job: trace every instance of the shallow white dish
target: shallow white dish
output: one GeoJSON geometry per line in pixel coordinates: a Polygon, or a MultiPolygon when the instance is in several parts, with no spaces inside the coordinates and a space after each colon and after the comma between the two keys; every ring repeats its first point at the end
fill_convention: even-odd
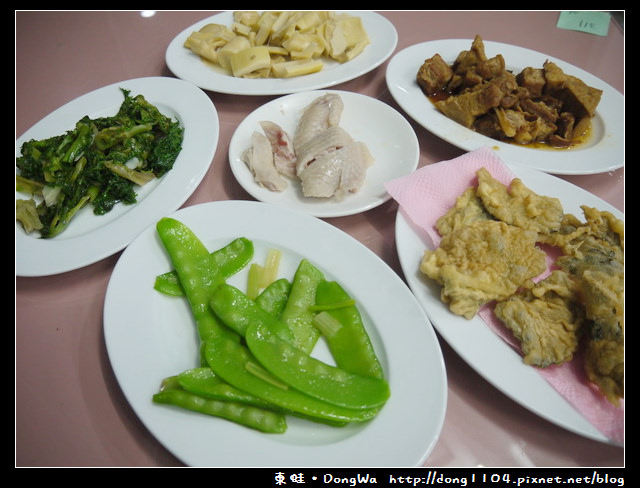
{"type": "MultiPolygon", "coordinates": [[[[244,201],[221,201],[186,207],[170,215],[191,227],[210,250],[218,249],[241,235],[252,240],[255,248],[254,262],[263,263],[269,248],[277,248],[283,252],[279,276],[291,278],[301,258],[307,258],[324,272],[326,278],[338,280],[358,303],[369,334],[390,385],[391,397],[377,417],[365,425],[336,428],[288,417],[288,431],[283,434],[264,434],[224,420],[152,403],[151,397],[158,389],[162,379],[198,365],[199,348],[191,313],[184,299],[162,295],[153,289],[154,277],[170,269],[170,263],[154,227],[147,228],[125,250],[116,265],[107,289],[104,310],[104,332],[108,355],[119,384],[133,409],[151,433],[186,465],[227,467],[348,466],[413,466],[422,464],[432,450],[440,434],[446,407],[446,375],[438,340],[424,312],[404,282],[375,254],[356,240],[324,221],[295,211],[264,203],[244,201]]],[[[242,289],[246,288],[247,268],[228,281],[242,289]]],[[[314,351],[313,355],[322,358],[322,351],[314,351]]]]}
{"type": "MultiPolygon", "coordinates": [[[[461,357],[483,377],[506,395],[538,415],[560,426],[578,434],[603,442],[611,442],[565,400],[533,367],[524,364],[520,355],[478,317],[468,320],[452,313],[440,299],[441,286],[427,278],[419,271],[419,264],[430,241],[423,230],[413,224],[403,212],[399,210],[396,221],[396,243],[402,269],[408,284],[424,308],[437,331],[461,357]]],[[[520,177],[527,186],[539,194],[559,198],[566,213],[572,213],[580,219],[585,220],[580,205],[586,205],[611,212],[619,218],[625,218],[621,212],[592,194],[557,177],[527,168],[510,166],[516,177],[520,177]]]]}
{"type": "Polygon", "coordinates": [[[333,217],[349,215],[373,209],[391,198],[384,188],[384,182],[411,173],[417,168],[420,152],[417,136],[408,121],[393,108],[380,100],[353,92],[334,90],[321,90],[287,95],[271,101],[249,114],[237,128],[231,139],[229,147],[229,160],[233,174],[242,187],[257,200],[294,208],[318,217],[333,217]],[[260,121],[271,121],[280,125],[292,138],[303,111],[312,101],[326,93],[337,93],[344,101],[344,109],[340,124],[354,139],[366,143],[374,159],[373,164],[368,168],[365,184],[357,193],[347,195],[342,200],[304,197],[299,181],[288,180],[289,186],[282,192],[270,191],[256,183],[249,169],[242,159],[243,152],[251,146],[251,137],[254,131],[262,132],[260,121]]]}
{"type": "Polygon", "coordinates": [[[384,17],[373,12],[361,11],[345,12],[361,18],[371,42],[361,54],[349,62],[342,64],[326,59],[324,68],[319,72],[299,77],[284,79],[248,79],[234,77],[219,71],[203,62],[198,55],[184,47],[184,43],[191,33],[200,29],[210,22],[230,26],[234,15],[231,10],[202,20],[189,27],[176,36],[169,45],[165,55],[167,66],[177,77],[191,82],[204,89],[222,93],[245,95],[278,95],[330,87],[356,78],[376,68],[388,59],[396,48],[398,36],[394,25],[384,17]]]}
{"type": "MultiPolygon", "coordinates": [[[[130,90],[132,96],[141,94],[164,114],[178,120],[185,129],[182,149],[171,171],[138,189],[137,203],[130,205],[117,204],[109,213],[102,216],[94,216],[91,205],[81,209],[64,232],[52,239],[41,239],[26,235],[20,224],[16,221],[16,276],[45,276],[69,271],[94,263],[123,249],[142,230],[160,217],[179,208],[195,190],[210,166],[218,144],[219,128],[218,114],[212,102],[204,92],[190,83],[173,78],[163,77],[150,77],[122,81],[99,89],[75,99],[45,117],[16,140],[16,158],[20,155],[21,145],[28,140],[51,137],[72,129],[85,114],[92,118],[115,115],[124,99],[121,88],[130,90]]],[[[16,199],[29,197],[16,191],[16,199]]]]}
{"type": "Polygon", "coordinates": [[[501,142],[466,128],[443,115],[424,94],[416,81],[416,73],[426,59],[438,52],[447,63],[452,63],[460,51],[470,49],[472,39],[451,39],[425,42],[408,47],[394,55],[389,62],[386,74],[387,85],[393,97],[403,110],[423,127],[444,140],[464,150],[471,151],[484,146],[492,147],[503,161],[513,165],[519,165],[554,174],[591,174],[611,171],[624,166],[624,98],[622,94],[602,80],[568,63],[535,51],[502,43],[484,41],[487,57],[503,54],[508,69],[516,73],[527,67],[541,68],[546,60],[556,63],[565,73],[578,77],[591,86],[604,91],[592,124],[590,139],[577,147],[569,149],[538,149],[501,142]]]}

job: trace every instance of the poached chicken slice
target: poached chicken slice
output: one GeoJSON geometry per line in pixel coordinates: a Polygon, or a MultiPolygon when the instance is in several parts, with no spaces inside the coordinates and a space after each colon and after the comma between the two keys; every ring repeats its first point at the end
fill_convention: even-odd
{"type": "Polygon", "coordinates": [[[296,176],[296,155],[293,147],[293,143],[288,133],[280,126],[274,122],[268,121],[261,121],[260,124],[264,133],[271,143],[275,167],[282,174],[288,177],[292,178],[296,176]]]}
{"type": "Polygon", "coordinates": [[[353,140],[351,137],[344,129],[339,126],[332,126],[318,133],[312,138],[307,141],[297,149],[296,173],[299,177],[307,166],[313,161],[324,154],[334,151],[343,147],[353,140]]]}
{"type": "Polygon", "coordinates": [[[304,196],[311,197],[322,197],[326,198],[334,196],[339,199],[344,197],[348,193],[352,193],[358,191],[364,183],[367,169],[373,162],[373,158],[365,144],[358,141],[350,141],[343,147],[320,155],[301,172],[300,177],[304,196]]]}
{"type": "Polygon", "coordinates": [[[354,140],[348,132],[339,125],[344,107],[342,98],[336,93],[327,93],[317,97],[304,109],[296,127],[293,138],[277,123],[270,121],[259,121],[263,133],[254,130],[251,138],[252,146],[243,153],[242,158],[252,173],[257,184],[272,191],[281,192],[287,188],[288,180],[300,182],[302,192],[305,197],[317,197],[343,199],[347,194],[356,192],[363,186],[368,168],[374,160],[365,143],[354,140]]]}
{"type": "Polygon", "coordinates": [[[327,128],[338,125],[343,111],[344,105],[340,96],[333,93],[328,93],[317,98],[310,104],[305,109],[301,117],[294,135],[293,146],[296,154],[300,154],[300,148],[308,141],[327,128]]]}
{"type": "Polygon", "coordinates": [[[259,132],[254,131],[251,138],[252,146],[243,153],[243,160],[253,174],[256,183],[272,191],[282,191],[288,187],[287,182],[278,171],[275,166],[271,143],[265,135],[259,132]]]}

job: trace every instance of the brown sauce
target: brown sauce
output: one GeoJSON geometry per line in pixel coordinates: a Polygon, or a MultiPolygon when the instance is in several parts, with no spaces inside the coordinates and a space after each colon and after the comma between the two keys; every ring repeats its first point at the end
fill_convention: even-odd
{"type": "Polygon", "coordinates": [[[590,140],[591,134],[591,123],[589,126],[583,133],[576,137],[574,137],[569,145],[561,147],[551,145],[545,142],[535,142],[526,144],[522,144],[506,140],[501,142],[507,142],[507,143],[519,146],[543,150],[568,150],[573,149],[582,145],[586,143],[590,140]]]}

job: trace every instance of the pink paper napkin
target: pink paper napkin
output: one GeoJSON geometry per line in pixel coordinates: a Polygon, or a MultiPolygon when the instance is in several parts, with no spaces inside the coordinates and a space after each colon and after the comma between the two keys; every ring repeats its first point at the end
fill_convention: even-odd
{"type": "MultiPolygon", "coordinates": [[[[435,226],[438,219],[455,204],[456,200],[468,187],[477,185],[476,172],[482,167],[486,168],[495,179],[508,186],[515,175],[491,148],[483,147],[454,159],[424,166],[413,173],[390,181],[385,184],[386,190],[399,204],[409,219],[416,225],[425,230],[431,242],[426,244],[432,249],[439,245],[441,238],[435,226]]],[[[601,432],[615,443],[624,444],[624,399],[619,407],[615,407],[599,393],[587,380],[581,357],[575,357],[572,361],[561,365],[538,369],[541,375],[590,422],[601,432]]],[[[481,309],[479,315],[490,328],[513,347],[520,352],[519,345],[511,333],[494,315],[492,306],[488,305],[481,309]]],[[[549,266],[554,262],[555,256],[550,252],[548,258],[549,266]]]]}

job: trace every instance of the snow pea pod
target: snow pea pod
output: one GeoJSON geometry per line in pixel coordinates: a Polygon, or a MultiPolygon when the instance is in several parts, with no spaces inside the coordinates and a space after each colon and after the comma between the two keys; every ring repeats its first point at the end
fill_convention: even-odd
{"type": "MultiPolygon", "coordinates": [[[[234,240],[226,246],[211,253],[211,259],[219,274],[219,279],[226,280],[241,270],[249,263],[253,256],[254,252],[253,242],[243,236],[234,240]]],[[[184,291],[181,285],[177,272],[174,270],[158,275],[155,280],[154,289],[162,293],[173,296],[184,296],[184,291]]]]}
{"type": "Polygon", "coordinates": [[[228,384],[217,375],[208,367],[200,367],[186,370],[178,374],[176,379],[181,388],[191,393],[213,399],[224,401],[234,401],[264,408],[269,408],[273,406],[262,399],[246,393],[228,384]]]}
{"type": "Polygon", "coordinates": [[[343,407],[319,400],[264,376],[255,374],[255,370],[260,368],[258,361],[244,345],[220,336],[208,340],[205,345],[205,357],[212,370],[230,384],[246,392],[261,398],[285,410],[323,421],[336,422],[362,422],[372,419],[378,412],[379,408],[361,409],[353,409],[343,407]]]}
{"type": "Polygon", "coordinates": [[[184,291],[180,283],[177,273],[173,270],[162,274],[157,275],[154,283],[154,289],[159,292],[169,296],[184,296],[184,291]]]}
{"type": "Polygon", "coordinates": [[[284,433],[287,428],[286,418],[283,414],[269,410],[238,402],[222,401],[203,397],[179,388],[164,388],[153,396],[153,402],[160,404],[167,404],[204,414],[226,419],[265,433],[284,433]]]}
{"type": "Polygon", "coordinates": [[[247,329],[252,323],[259,322],[264,324],[276,333],[282,336],[285,340],[290,341],[295,340],[293,334],[287,326],[276,317],[259,306],[255,301],[250,299],[245,293],[236,287],[227,283],[223,283],[216,288],[212,295],[210,303],[212,309],[217,317],[221,319],[223,323],[243,337],[244,337],[247,329]]]}
{"type": "Polygon", "coordinates": [[[382,406],[390,396],[389,384],[383,379],[352,373],[319,360],[300,350],[284,340],[262,323],[254,322],[248,326],[245,335],[245,340],[250,351],[265,369],[283,382],[308,395],[332,404],[353,409],[368,409],[382,406]]]}
{"type": "Polygon", "coordinates": [[[199,338],[203,341],[213,336],[224,335],[239,342],[239,336],[223,324],[214,314],[209,305],[211,296],[216,287],[223,281],[208,250],[191,229],[183,223],[170,217],[164,217],[157,222],[156,227],[158,234],[170,257],[188,301],[197,326],[199,338]]]}
{"type": "Polygon", "coordinates": [[[291,289],[291,282],[285,278],[280,278],[269,285],[256,297],[255,302],[263,309],[275,317],[280,317],[280,316],[286,305],[291,289]]]}
{"type": "Polygon", "coordinates": [[[176,376],[167,379],[164,381],[176,381],[181,388],[187,391],[203,397],[224,401],[233,401],[271,410],[284,414],[288,414],[311,421],[322,422],[335,427],[340,427],[346,425],[346,422],[324,420],[311,417],[279,407],[267,401],[238,389],[227,383],[208,367],[200,367],[191,369],[184,371],[176,376]]]}
{"type": "Polygon", "coordinates": [[[383,371],[363,322],[359,311],[349,295],[338,282],[325,280],[318,284],[316,295],[316,310],[320,309],[335,319],[340,326],[324,336],[337,366],[350,372],[377,378],[383,378],[383,371]]]}
{"type": "Polygon", "coordinates": [[[297,268],[293,279],[289,298],[280,318],[292,331],[295,338],[293,344],[301,350],[308,353],[312,351],[321,333],[312,324],[314,313],[309,309],[315,302],[315,296],[317,285],[324,277],[323,273],[307,260],[303,258],[297,268]]]}

